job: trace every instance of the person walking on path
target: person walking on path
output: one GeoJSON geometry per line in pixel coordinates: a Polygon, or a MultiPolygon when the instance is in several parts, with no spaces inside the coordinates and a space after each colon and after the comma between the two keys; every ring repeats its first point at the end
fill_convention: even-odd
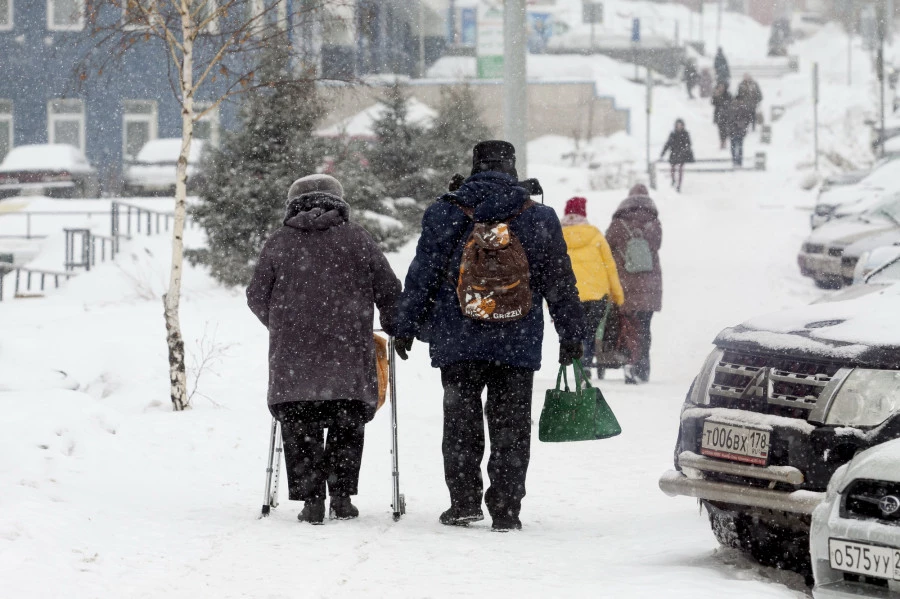
{"type": "Polygon", "coordinates": [[[707,98],[711,96],[713,92],[713,81],[711,73],[707,67],[701,70],[699,77],[699,92],[701,98],[707,98]]]}
{"type": "Polygon", "coordinates": [[[661,152],[660,158],[663,158],[668,151],[669,153],[669,160],[671,168],[671,173],[672,185],[680,194],[683,179],[684,163],[691,163],[695,160],[692,148],[690,135],[685,128],[685,122],[681,119],[677,119],[675,125],[674,129],[670,134],[666,143],[661,152]]]}
{"type": "Polygon", "coordinates": [[[718,129],[720,142],[720,149],[724,150],[728,134],[729,124],[728,117],[729,107],[732,101],[732,97],[726,84],[720,82],[716,87],[712,97],[711,102],[714,107],[713,120],[718,129]]]}
{"type": "Polygon", "coordinates": [[[660,311],[662,306],[662,277],[659,256],[662,238],[662,231],[657,209],[646,187],[639,184],[631,189],[627,198],[617,207],[606,235],[616,263],[625,298],[623,306],[622,333],[624,344],[630,357],[630,364],[625,367],[625,383],[636,384],[649,382],[650,368],[651,320],[654,312],[660,311]]]}
{"type": "Polygon", "coordinates": [[[738,87],[736,98],[746,103],[750,110],[750,113],[752,130],[755,131],[756,127],[758,110],[763,98],[759,84],[747,72],[738,87]]]}
{"type": "Polygon", "coordinates": [[[330,498],[330,516],[337,519],[352,519],[360,514],[349,498],[357,494],[366,423],[374,417],[378,396],[375,346],[373,336],[374,305],[378,307],[382,328],[393,335],[394,317],[402,286],[376,243],[362,227],[349,221],[350,210],[339,181],[327,175],[312,175],[296,180],[290,188],[283,226],[266,241],[246,294],[249,307],[269,331],[269,367],[268,404],[271,414],[281,423],[290,499],[305,501],[299,520],[319,525],[324,521],[326,489],[330,498]]]}
{"type": "Polygon", "coordinates": [[[560,223],[553,209],[532,202],[527,191],[518,184],[513,145],[504,141],[484,141],[474,147],[472,172],[458,190],[441,197],[426,210],[415,257],[410,266],[398,311],[396,348],[399,356],[405,359],[415,337],[429,344],[432,366],[440,369],[444,393],[443,455],[445,478],[452,505],[440,515],[441,524],[463,526],[483,519],[481,463],[485,448],[484,421],[486,415],[491,448],[487,469],[491,485],[483,497],[496,531],[521,529],[520,513],[530,455],[533,373],[540,368],[543,331],[543,300],[547,302],[560,342],[559,363],[567,364],[582,356],[585,327],[583,311],[560,223]],[[496,304],[494,297],[470,297],[465,284],[477,264],[469,261],[472,250],[494,244],[503,251],[527,258],[527,273],[523,272],[524,265],[516,259],[519,279],[511,286],[494,288],[502,301],[502,292],[528,291],[521,310],[493,315],[496,304]],[[482,408],[481,394],[487,387],[487,401],[482,408]]]}
{"type": "Polygon", "coordinates": [[[731,142],[731,150],[733,166],[738,167],[743,167],[743,145],[752,117],[752,108],[745,99],[736,98],[730,102],[727,115],[728,127],[728,132],[731,142]]]}
{"type": "Polygon", "coordinates": [[[595,354],[595,334],[603,321],[610,299],[617,307],[624,303],[624,295],[610,247],[601,231],[588,222],[586,214],[586,199],[582,197],[573,197],[566,203],[564,216],[562,220],[563,234],[575,276],[578,293],[586,317],[587,329],[584,344],[584,360],[586,365],[592,361],[595,354]]]}
{"type": "Polygon", "coordinates": [[[727,87],[730,81],[731,77],[729,65],[722,48],[719,47],[714,59],[714,69],[716,76],[716,83],[724,83],[727,87]]]}
{"type": "Polygon", "coordinates": [[[693,99],[693,88],[697,86],[699,77],[695,63],[693,59],[686,60],[683,76],[686,86],[689,99],[693,99]]]}

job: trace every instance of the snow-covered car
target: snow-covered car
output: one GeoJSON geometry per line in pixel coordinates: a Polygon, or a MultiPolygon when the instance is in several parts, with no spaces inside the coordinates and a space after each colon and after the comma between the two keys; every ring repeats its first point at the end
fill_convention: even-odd
{"type": "Polygon", "coordinates": [[[805,571],[810,567],[808,549],[811,513],[824,498],[831,474],[861,451],[900,437],[900,285],[892,285],[854,299],[821,303],[769,314],[722,331],[715,340],[715,347],[691,386],[682,411],[675,453],[675,469],[664,473],[658,484],[667,495],[697,497],[708,511],[713,532],[721,544],[745,550],[763,564],[805,571]]]}
{"type": "Polygon", "coordinates": [[[813,278],[817,285],[824,288],[840,288],[845,284],[842,257],[847,247],[863,239],[900,230],[900,192],[895,192],[869,210],[852,219],[843,219],[815,229],[802,244],[798,257],[798,263],[802,275],[813,278]]]}
{"type": "MultiPolygon", "coordinates": [[[[127,195],[143,195],[174,194],[176,182],[176,168],[182,145],[181,138],[165,138],[148,141],[138,153],[134,161],[127,165],[124,174],[124,183],[123,192],[127,195]]],[[[202,140],[194,140],[191,145],[187,169],[189,190],[195,190],[199,183],[199,172],[204,144],[202,140]]]]}
{"type": "Polygon", "coordinates": [[[0,199],[21,195],[43,195],[60,198],[74,198],[95,197],[99,196],[99,180],[97,172],[90,164],[82,152],[73,146],[64,144],[38,144],[18,146],[11,149],[0,164],[0,199]]]}
{"type": "Polygon", "coordinates": [[[862,282],[864,278],[876,268],[893,258],[897,251],[900,251],[900,227],[880,234],[867,236],[845,247],[842,254],[841,261],[842,277],[844,285],[851,285],[855,283],[862,282]]]}
{"type": "Polygon", "coordinates": [[[862,597],[900,598],[900,440],[893,440],[862,452],[835,472],[827,488],[825,500],[813,511],[810,544],[813,571],[816,584],[812,595],[817,599],[848,599],[862,597]]]}
{"type": "Polygon", "coordinates": [[[877,163],[871,172],[855,184],[845,185],[830,185],[821,189],[811,219],[811,226],[815,229],[833,220],[857,216],[889,197],[900,191],[900,156],[893,156],[877,163]]]}

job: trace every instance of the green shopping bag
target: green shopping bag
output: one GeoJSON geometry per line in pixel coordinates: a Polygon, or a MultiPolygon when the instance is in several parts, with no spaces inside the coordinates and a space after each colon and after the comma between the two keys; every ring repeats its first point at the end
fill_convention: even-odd
{"type": "MultiPolygon", "coordinates": [[[[611,307],[609,300],[604,310],[604,314],[595,333],[595,343],[600,344],[601,351],[602,353],[603,344],[606,330],[606,326],[609,318],[611,307]]],[[[590,356],[591,360],[595,356],[590,356]]]]}
{"type": "Polygon", "coordinates": [[[585,378],[580,360],[574,360],[576,387],[574,391],[569,390],[565,366],[561,366],[557,380],[556,388],[547,391],[539,423],[539,440],[545,442],[567,442],[602,439],[612,437],[621,433],[621,428],[616,418],[599,389],[592,387],[585,378]],[[560,381],[564,381],[564,389],[560,388],[560,381]]]}

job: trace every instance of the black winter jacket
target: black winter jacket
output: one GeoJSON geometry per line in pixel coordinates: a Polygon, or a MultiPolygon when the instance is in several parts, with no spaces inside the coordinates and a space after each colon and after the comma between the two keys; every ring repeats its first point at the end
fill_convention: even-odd
{"type": "Polygon", "coordinates": [[[680,131],[676,130],[672,131],[661,153],[661,158],[668,151],[670,151],[669,160],[670,164],[681,164],[694,162],[694,156],[690,136],[688,132],[684,129],[680,131]]]}

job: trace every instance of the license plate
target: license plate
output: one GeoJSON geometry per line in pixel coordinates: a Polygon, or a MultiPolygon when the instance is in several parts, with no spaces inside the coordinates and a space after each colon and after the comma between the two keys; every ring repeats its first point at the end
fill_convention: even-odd
{"type": "Polygon", "coordinates": [[[837,539],[829,539],[830,564],[833,569],[870,577],[900,581],[900,549],[858,543],[837,539]]]}
{"type": "Polygon", "coordinates": [[[753,464],[763,466],[767,465],[768,461],[770,445],[770,432],[749,427],[737,426],[708,420],[704,422],[701,444],[701,453],[706,456],[753,464]]]}

